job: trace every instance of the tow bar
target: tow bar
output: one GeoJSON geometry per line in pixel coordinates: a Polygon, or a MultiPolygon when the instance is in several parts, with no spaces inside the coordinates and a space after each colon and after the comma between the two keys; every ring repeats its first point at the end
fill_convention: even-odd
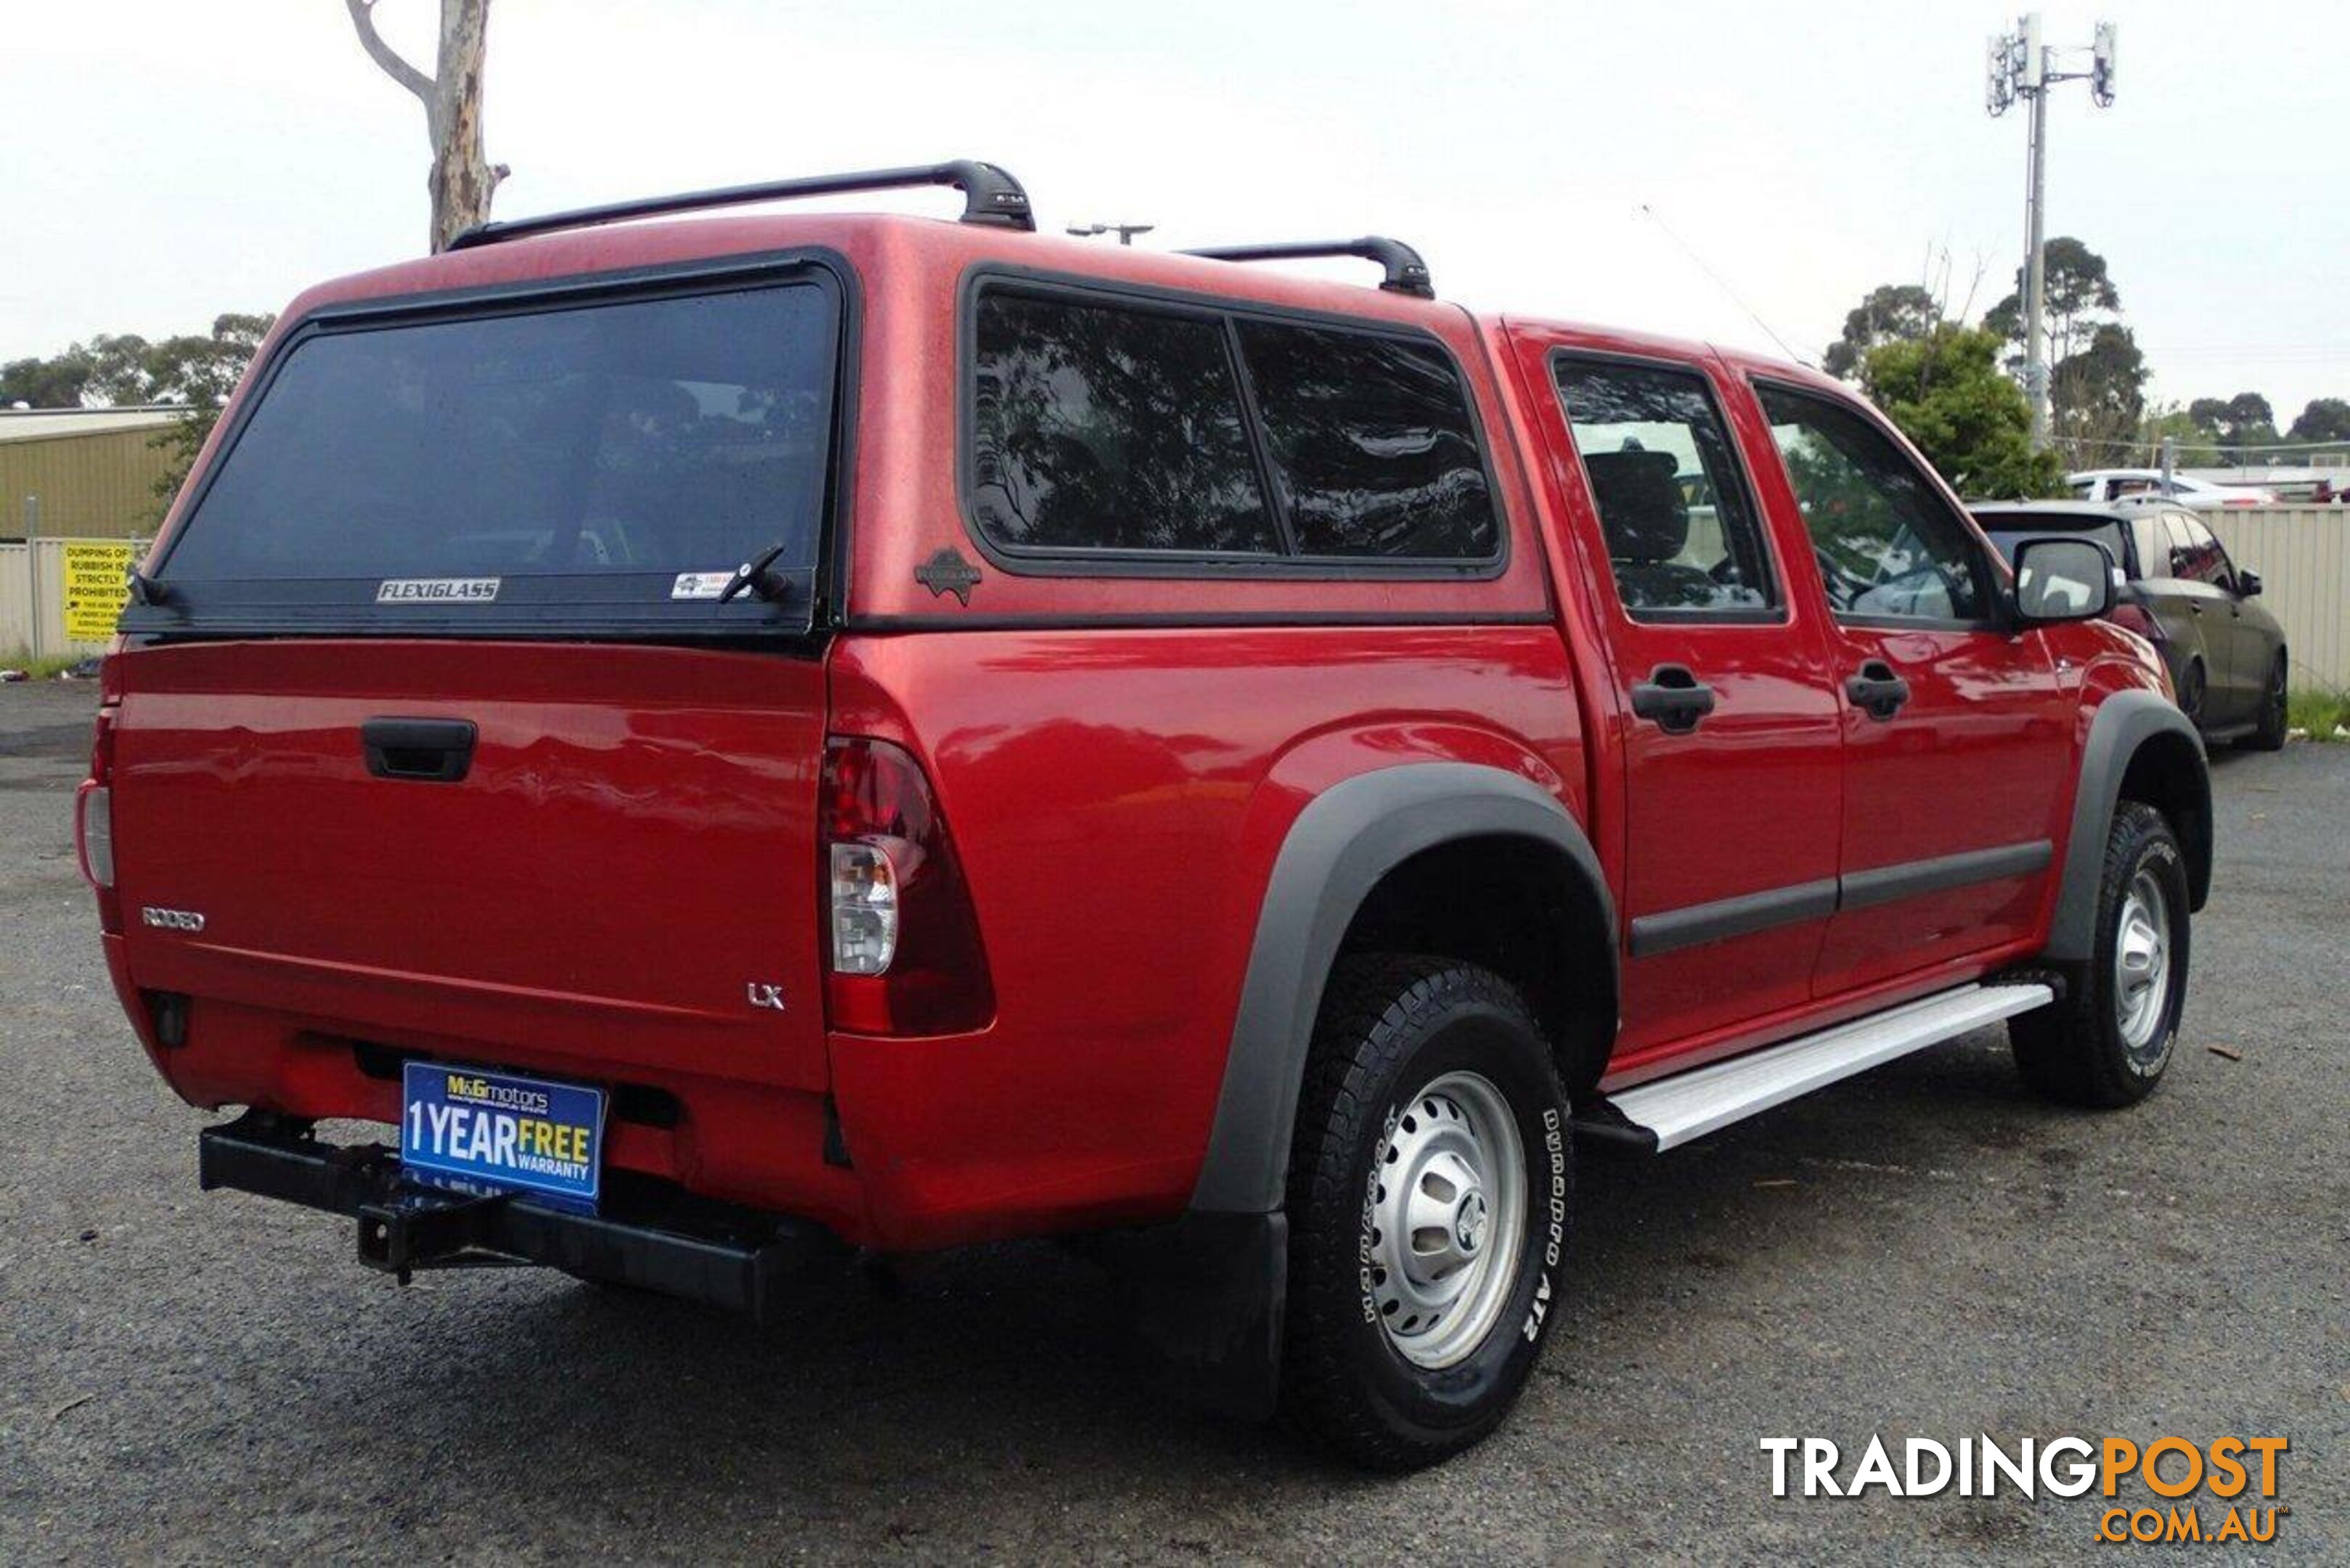
{"type": "Polygon", "coordinates": [[[317,1140],[307,1122],[251,1110],[232,1123],[205,1129],[199,1137],[200,1186],[233,1189],[356,1218],[359,1259],[406,1283],[416,1271],[539,1264],[745,1313],[764,1324],[780,1310],[788,1276],[847,1251],[835,1236],[814,1222],[702,1201],[656,1182],[643,1182],[627,1198],[616,1192],[604,1213],[588,1213],[529,1195],[440,1187],[404,1175],[395,1151],[380,1145],[337,1146],[317,1140]]]}

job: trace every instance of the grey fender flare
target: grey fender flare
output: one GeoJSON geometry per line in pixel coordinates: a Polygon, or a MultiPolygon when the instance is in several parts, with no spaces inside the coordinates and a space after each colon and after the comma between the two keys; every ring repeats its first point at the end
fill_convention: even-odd
{"type": "Polygon", "coordinates": [[[1347,778],[1313,798],[1290,828],[1269,876],[1235,1019],[1215,1116],[1191,1201],[1194,1211],[1263,1214],[1282,1209],[1292,1135],[1306,1055],[1326,980],[1349,925],[1379,878],[1410,857],[1453,840],[1494,836],[1523,836],[1555,847],[1596,896],[1608,936],[1608,962],[1617,962],[1617,914],[1597,859],[1586,833],[1553,795],[1530,780],[1497,768],[1460,763],[1405,763],[1347,778]]]}
{"type": "Polygon", "coordinates": [[[2203,843],[2184,845],[2197,871],[2190,878],[2192,906],[2199,909],[2208,887],[2210,860],[2210,805],[2203,743],[2192,724],[2172,701],[2153,691],[2133,689],[2108,694],[2097,707],[2082,756],[2060,891],[2044,956],[2057,962],[2087,962],[2095,950],[2097,907],[2106,845],[2123,780],[2143,744],[2159,733],[2180,735],[2192,748],[2199,763],[2192,794],[2200,814],[2200,823],[2181,829],[2182,839],[2199,830],[2203,843]]]}

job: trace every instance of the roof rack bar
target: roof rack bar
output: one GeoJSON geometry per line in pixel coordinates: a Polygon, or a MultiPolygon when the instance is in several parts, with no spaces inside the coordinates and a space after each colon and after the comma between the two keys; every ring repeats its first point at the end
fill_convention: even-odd
{"type": "Polygon", "coordinates": [[[1390,237],[1370,235],[1350,240],[1322,242],[1296,242],[1196,248],[1182,253],[1201,257],[1237,262],[1353,256],[1378,263],[1386,274],[1379,286],[1386,290],[1432,298],[1434,295],[1430,269],[1414,247],[1390,237]]]}
{"type": "Polygon", "coordinates": [[[962,221],[1034,230],[1034,221],[1025,190],[1012,174],[990,163],[963,160],[937,164],[798,178],[633,200],[511,220],[485,222],[461,232],[449,243],[451,250],[467,248],[528,235],[669,213],[748,203],[868,191],[932,186],[960,189],[967,200],[962,221]]]}

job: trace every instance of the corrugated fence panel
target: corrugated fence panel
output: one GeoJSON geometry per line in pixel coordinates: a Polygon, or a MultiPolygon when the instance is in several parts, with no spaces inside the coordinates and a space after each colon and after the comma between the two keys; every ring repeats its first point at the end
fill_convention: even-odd
{"type": "Polygon", "coordinates": [[[43,537],[35,542],[36,558],[29,568],[25,544],[0,544],[0,657],[27,651],[36,657],[102,653],[106,639],[67,639],[65,618],[65,563],[68,545],[91,545],[118,547],[126,543],[122,538],[68,539],[43,537]],[[39,579],[37,618],[32,612],[35,572],[39,579]],[[37,643],[35,647],[36,622],[37,618],[37,643]]]}
{"type": "Polygon", "coordinates": [[[2350,506],[2238,508],[2200,513],[2238,566],[2256,571],[2263,580],[2262,602],[2284,627],[2294,685],[2350,689],[2350,506]]]}
{"type": "Polygon", "coordinates": [[[26,546],[22,545],[0,545],[0,659],[26,649],[30,639],[26,546]]]}

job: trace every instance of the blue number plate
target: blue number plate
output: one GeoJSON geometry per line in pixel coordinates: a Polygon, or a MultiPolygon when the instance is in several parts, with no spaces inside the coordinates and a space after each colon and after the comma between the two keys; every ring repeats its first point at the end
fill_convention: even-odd
{"type": "Polygon", "coordinates": [[[403,1168],[501,1189],[528,1190],[593,1206],[599,1195],[600,1147],[606,1097],[601,1090],[443,1064],[411,1062],[404,1064],[400,1154],[403,1168]]]}

